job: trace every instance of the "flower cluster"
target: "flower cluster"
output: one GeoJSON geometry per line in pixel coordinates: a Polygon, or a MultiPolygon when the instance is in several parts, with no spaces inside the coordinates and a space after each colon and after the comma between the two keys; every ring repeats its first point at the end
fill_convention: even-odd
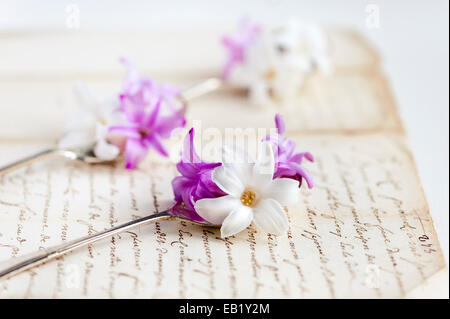
{"type": "Polygon", "coordinates": [[[229,152],[229,148],[224,148],[222,158],[224,163],[209,163],[202,161],[194,150],[193,141],[194,131],[190,130],[186,138],[181,161],[176,165],[181,176],[175,177],[172,183],[176,203],[171,210],[174,215],[182,215],[197,221],[206,221],[212,224],[221,224],[221,237],[227,237],[235,234],[247,228],[252,222],[264,231],[277,235],[286,232],[288,228],[288,220],[283,207],[295,203],[298,199],[298,189],[303,178],[307,181],[309,188],[313,186],[312,177],[305,168],[300,165],[303,157],[313,161],[311,154],[307,153],[294,153],[295,144],[290,140],[281,136],[284,132],[284,123],[278,114],[276,120],[278,131],[278,136],[268,136],[261,143],[257,161],[251,160],[248,154],[242,151],[229,152]]]}
{"type": "Polygon", "coordinates": [[[75,95],[80,108],[79,112],[66,124],[66,131],[63,137],[59,140],[58,147],[61,149],[87,148],[92,147],[96,157],[102,160],[112,160],[118,156],[120,152],[121,138],[108,132],[108,126],[122,122],[122,115],[117,111],[119,104],[117,98],[111,97],[104,100],[97,99],[83,83],[77,82],[74,86],[75,95]]]}
{"type": "Polygon", "coordinates": [[[177,108],[177,97],[180,91],[173,87],[156,83],[152,79],[140,76],[135,66],[129,61],[125,59],[120,60],[126,66],[128,74],[123,83],[122,93],[105,101],[98,101],[88,90],[85,86],[78,84],[76,93],[79,98],[79,103],[82,109],[72,120],[67,127],[67,131],[59,143],[60,149],[71,149],[80,147],[87,148],[92,147],[96,157],[102,160],[114,160],[120,153],[125,153],[127,170],[136,168],[151,148],[164,156],[169,156],[163,144],[163,140],[169,138],[174,128],[185,127],[184,107],[177,108]]]}
{"type": "Polygon", "coordinates": [[[233,34],[224,36],[222,40],[228,54],[222,76],[224,80],[234,85],[248,89],[252,100],[257,103],[267,103],[273,99],[282,100],[294,96],[311,72],[317,69],[324,73],[330,73],[330,69],[328,42],[322,30],[314,25],[301,23],[296,20],[292,20],[282,25],[265,28],[248,20],[244,20],[239,26],[237,31],[233,34]]]}
{"type": "Polygon", "coordinates": [[[229,78],[231,71],[235,65],[242,64],[246,62],[246,53],[248,49],[257,37],[261,30],[261,26],[253,23],[247,19],[240,22],[238,30],[235,34],[231,35],[226,35],[222,37],[222,44],[227,48],[229,56],[227,61],[223,70],[222,77],[225,80],[229,78]]]}
{"type": "Polygon", "coordinates": [[[194,130],[192,127],[184,141],[184,148],[181,154],[181,161],[176,165],[177,169],[181,175],[174,178],[172,182],[172,187],[174,192],[176,204],[172,209],[176,215],[183,215],[193,220],[200,221],[204,220],[195,212],[194,205],[197,200],[204,198],[217,198],[226,194],[212,181],[211,176],[213,169],[221,165],[221,163],[208,163],[200,159],[194,148],[193,140],[194,136],[194,130]]]}

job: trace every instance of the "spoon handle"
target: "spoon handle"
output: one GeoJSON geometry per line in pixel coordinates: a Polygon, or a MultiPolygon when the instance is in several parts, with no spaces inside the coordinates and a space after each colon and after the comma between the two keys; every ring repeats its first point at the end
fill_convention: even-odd
{"type": "Polygon", "coordinates": [[[101,240],[131,229],[137,227],[164,220],[177,219],[177,217],[172,216],[168,211],[164,211],[128,222],[107,230],[91,235],[79,238],[59,245],[53,246],[34,252],[17,257],[0,263],[0,280],[8,278],[17,274],[23,271],[31,268],[63,255],[78,248],[83,247],[101,240]]]}
{"type": "Polygon", "coordinates": [[[55,155],[59,154],[60,150],[52,148],[51,149],[47,149],[21,159],[2,167],[0,167],[0,177],[6,174],[15,170],[33,163],[39,160],[55,155]]]}
{"type": "Polygon", "coordinates": [[[186,101],[189,101],[198,97],[199,97],[216,90],[223,86],[223,81],[219,78],[210,78],[200,83],[183,90],[180,95],[181,98],[186,101]]]}

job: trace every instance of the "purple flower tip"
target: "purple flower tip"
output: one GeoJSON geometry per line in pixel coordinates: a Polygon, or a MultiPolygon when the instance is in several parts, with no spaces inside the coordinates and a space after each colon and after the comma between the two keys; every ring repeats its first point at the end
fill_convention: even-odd
{"type": "Polygon", "coordinates": [[[312,176],[308,170],[301,165],[304,158],[313,163],[314,159],[311,153],[307,152],[299,153],[295,153],[296,144],[292,140],[282,136],[285,132],[285,124],[281,114],[276,114],[275,118],[275,122],[277,129],[277,135],[268,135],[263,139],[270,141],[274,144],[274,150],[277,155],[276,158],[274,178],[290,178],[299,181],[299,185],[300,187],[304,178],[309,188],[314,187],[314,181],[312,176]]]}
{"type": "Polygon", "coordinates": [[[197,221],[204,221],[195,211],[194,207],[195,201],[205,198],[213,198],[227,195],[218,188],[211,178],[211,173],[214,168],[221,165],[221,163],[209,163],[201,160],[195,150],[193,141],[194,137],[194,129],[191,128],[185,138],[184,143],[184,148],[181,154],[181,159],[176,168],[181,175],[176,177],[172,181],[172,186],[174,193],[174,199],[176,203],[171,210],[174,215],[182,215],[197,221]]]}
{"type": "Polygon", "coordinates": [[[228,58],[223,70],[222,77],[223,80],[227,80],[233,67],[237,64],[245,62],[246,57],[246,53],[249,47],[257,37],[262,30],[261,26],[253,23],[247,19],[243,19],[239,25],[238,30],[234,34],[230,35],[224,35],[221,39],[222,44],[224,45],[228,52],[228,58]]]}
{"type": "Polygon", "coordinates": [[[126,137],[125,152],[127,169],[132,169],[136,168],[146,155],[151,147],[165,157],[169,155],[162,142],[163,140],[168,138],[174,129],[180,127],[184,127],[186,123],[184,115],[184,109],[177,110],[173,107],[174,99],[177,91],[165,86],[158,85],[148,78],[141,77],[133,63],[123,57],[119,59],[127,68],[128,72],[128,76],[123,85],[123,92],[119,93],[120,105],[120,110],[125,113],[126,123],[122,125],[109,127],[109,131],[118,133],[126,137]],[[163,105],[169,111],[162,115],[163,105]]]}
{"type": "Polygon", "coordinates": [[[275,121],[278,133],[278,134],[283,135],[285,132],[285,124],[281,115],[277,113],[275,116],[275,121]]]}

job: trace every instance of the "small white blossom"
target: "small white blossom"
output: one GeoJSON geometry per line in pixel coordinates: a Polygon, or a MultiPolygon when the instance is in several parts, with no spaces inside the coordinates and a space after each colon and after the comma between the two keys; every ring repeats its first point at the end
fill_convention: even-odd
{"type": "Polygon", "coordinates": [[[296,94],[307,78],[315,69],[327,75],[331,70],[328,42],[324,32],[316,25],[303,24],[295,20],[291,20],[283,25],[270,28],[264,28],[247,49],[245,61],[235,66],[231,71],[229,81],[235,85],[249,89],[250,97],[253,102],[259,104],[269,104],[273,99],[282,101],[290,98],[296,94]]]}
{"type": "Polygon", "coordinates": [[[229,156],[225,152],[223,165],[215,168],[212,173],[212,180],[218,187],[228,195],[222,197],[201,199],[195,203],[195,209],[198,214],[207,221],[214,224],[221,224],[221,237],[227,237],[233,235],[247,228],[253,221],[257,227],[266,232],[279,235],[288,231],[288,220],[283,206],[294,204],[298,199],[299,182],[293,179],[283,178],[273,179],[275,161],[272,144],[268,142],[263,142],[256,162],[250,164],[246,156],[234,157],[232,162],[228,161],[229,156]]]}
{"type": "Polygon", "coordinates": [[[119,105],[117,97],[112,97],[103,101],[98,100],[82,82],[76,82],[74,88],[80,110],[68,123],[65,130],[65,133],[58,143],[59,149],[72,149],[81,147],[84,148],[92,147],[96,157],[102,160],[113,160],[119,155],[120,151],[119,147],[111,143],[114,138],[108,131],[109,126],[120,124],[123,120],[123,114],[116,111],[119,105]]]}

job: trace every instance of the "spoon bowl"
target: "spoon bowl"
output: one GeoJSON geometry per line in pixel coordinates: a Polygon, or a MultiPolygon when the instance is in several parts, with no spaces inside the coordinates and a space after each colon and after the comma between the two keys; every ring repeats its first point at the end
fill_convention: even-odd
{"type": "Polygon", "coordinates": [[[47,149],[23,158],[0,168],[0,176],[7,174],[18,169],[29,165],[41,160],[55,156],[59,156],[64,157],[68,159],[75,160],[90,164],[96,164],[111,163],[116,160],[103,160],[95,157],[92,146],[87,148],[78,148],[67,150],[65,150],[54,148],[47,149]]]}
{"type": "Polygon", "coordinates": [[[58,153],[57,154],[70,159],[79,161],[90,164],[95,164],[112,163],[118,160],[118,158],[110,160],[106,160],[100,159],[94,155],[94,147],[92,146],[93,147],[82,148],[82,147],[69,150],[62,150],[58,153]]]}

